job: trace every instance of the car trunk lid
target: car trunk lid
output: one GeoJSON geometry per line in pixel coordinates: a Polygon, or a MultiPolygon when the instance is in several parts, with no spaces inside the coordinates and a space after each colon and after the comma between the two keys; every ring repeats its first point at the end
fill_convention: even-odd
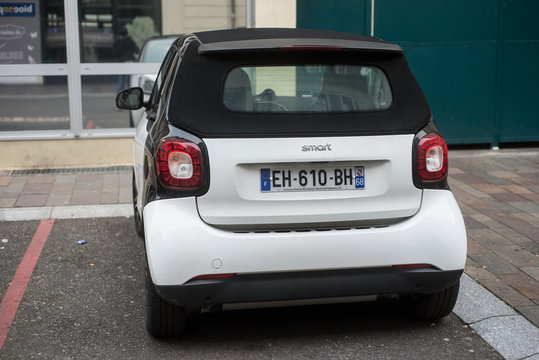
{"type": "Polygon", "coordinates": [[[199,214],[206,223],[218,226],[237,229],[269,229],[380,225],[389,224],[415,214],[420,207],[422,192],[412,184],[412,149],[413,135],[388,135],[386,136],[294,138],[220,139],[205,139],[210,161],[210,186],[208,192],[197,199],[199,214]]]}

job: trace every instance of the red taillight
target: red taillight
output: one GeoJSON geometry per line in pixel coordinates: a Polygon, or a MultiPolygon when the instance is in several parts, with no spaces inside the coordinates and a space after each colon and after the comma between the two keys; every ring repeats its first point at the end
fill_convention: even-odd
{"type": "Polygon", "coordinates": [[[200,148],[194,143],[185,139],[175,138],[165,138],[159,143],[156,154],[156,165],[158,177],[163,185],[168,188],[182,190],[195,190],[199,188],[203,185],[203,157],[200,148]]]}
{"type": "Polygon", "coordinates": [[[418,146],[417,157],[417,169],[420,181],[431,182],[443,180],[447,176],[448,162],[448,153],[447,146],[444,139],[440,136],[436,134],[429,134],[420,139],[418,146]]]}

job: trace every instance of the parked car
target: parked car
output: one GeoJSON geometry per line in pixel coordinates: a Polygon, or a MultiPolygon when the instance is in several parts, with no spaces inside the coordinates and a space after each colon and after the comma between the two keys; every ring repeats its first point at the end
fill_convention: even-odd
{"type": "MultiPolygon", "coordinates": [[[[179,35],[167,35],[165,36],[156,36],[146,39],[143,44],[137,61],[143,63],[162,63],[163,60],[173,41],[178,39],[179,35]]],[[[139,87],[143,89],[146,101],[149,99],[157,74],[153,73],[154,74],[142,74],[132,75],[130,78],[130,87],[139,87]]],[[[140,109],[130,111],[130,126],[135,127],[137,126],[141,119],[144,111],[140,109]]]]}
{"type": "Polygon", "coordinates": [[[134,154],[133,196],[136,230],[145,240],[146,257],[147,327],[153,336],[178,335],[186,323],[186,308],[210,309],[235,304],[330,298],[343,301],[361,295],[398,294],[406,308],[420,319],[436,320],[450,313],[455,303],[466,256],[466,235],[462,215],[447,183],[448,155],[446,143],[435,126],[429,106],[411,72],[400,47],[375,38],[354,34],[298,29],[239,29],[195,33],[175,40],[165,58],[149,101],[145,103],[141,87],[119,92],[116,105],[126,109],[146,108],[146,117],[138,126],[134,154]]]}

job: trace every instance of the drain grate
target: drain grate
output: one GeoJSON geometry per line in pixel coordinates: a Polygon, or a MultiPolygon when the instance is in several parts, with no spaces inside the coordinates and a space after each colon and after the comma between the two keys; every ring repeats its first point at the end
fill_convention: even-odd
{"type": "Polygon", "coordinates": [[[9,171],[9,175],[22,175],[45,174],[54,174],[77,173],[89,173],[94,174],[99,173],[124,172],[131,171],[133,167],[131,166],[110,166],[108,167],[97,167],[75,168],[66,168],[44,169],[13,170],[9,171]]]}

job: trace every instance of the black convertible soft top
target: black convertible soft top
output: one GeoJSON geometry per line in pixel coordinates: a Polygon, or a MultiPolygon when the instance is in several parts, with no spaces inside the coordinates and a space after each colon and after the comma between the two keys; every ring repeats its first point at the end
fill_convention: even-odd
{"type": "Polygon", "coordinates": [[[415,133],[428,123],[431,113],[425,98],[410,70],[400,47],[372,37],[361,35],[318,30],[294,29],[236,29],[195,33],[196,41],[191,42],[184,54],[175,81],[170,100],[168,116],[171,123],[200,137],[265,137],[377,135],[415,133]],[[227,109],[223,102],[223,91],[224,81],[228,72],[237,66],[292,65],[297,64],[351,64],[376,66],[387,74],[393,93],[393,104],[386,110],[349,113],[299,113],[289,112],[267,113],[238,113],[227,109]]]}
{"type": "Polygon", "coordinates": [[[402,53],[402,48],[397,45],[388,43],[376,38],[355,34],[316,30],[296,29],[281,29],[247,29],[205,32],[201,33],[195,33],[201,43],[198,49],[199,54],[210,54],[214,52],[239,51],[268,51],[286,48],[288,49],[295,48],[302,50],[306,48],[320,47],[320,50],[331,48],[335,50],[337,48],[345,50],[391,52],[402,53]]]}
{"type": "Polygon", "coordinates": [[[322,38],[338,40],[349,40],[387,43],[382,40],[374,37],[358,34],[348,33],[333,31],[311,29],[289,28],[245,28],[241,29],[235,29],[208,31],[193,33],[199,39],[202,44],[221,42],[244,40],[272,39],[285,38],[322,38]]]}

